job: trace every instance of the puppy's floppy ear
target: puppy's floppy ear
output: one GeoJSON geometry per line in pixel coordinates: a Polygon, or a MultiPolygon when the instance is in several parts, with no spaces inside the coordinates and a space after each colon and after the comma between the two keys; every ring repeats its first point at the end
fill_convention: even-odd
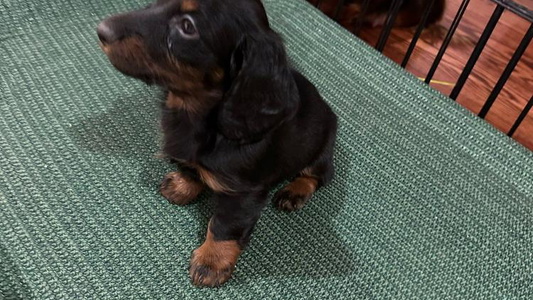
{"type": "Polygon", "coordinates": [[[293,117],[296,112],[299,102],[298,91],[292,74],[288,64],[284,47],[281,38],[273,31],[252,36],[248,35],[243,37],[234,51],[231,60],[231,85],[225,94],[218,118],[219,131],[227,138],[247,142],[259,140],[271,130],[281,125],[284,121],[293,117]]]}

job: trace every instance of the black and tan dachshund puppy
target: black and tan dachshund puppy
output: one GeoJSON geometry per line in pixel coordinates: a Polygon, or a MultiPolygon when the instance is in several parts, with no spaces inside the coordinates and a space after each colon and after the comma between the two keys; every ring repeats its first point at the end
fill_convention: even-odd
{"type": "Polygon", "coordinates": [[[337,118],[313,85],[297,71],[289,66],[283,43],[279,35],[270,28],[261,0],[159,0],[143,9],[109,17],[99,24],[97,30],[101,45],[113,66],[126,75],[163,87],[168,93],[162,112],[162,127],[164,134],[164,153],[179,164],[179,170],[165,175],[160,192],[172,203],[184,205],[194,200],[206,186],[214,191],[212,200],[216,202],[214,214],[210,220],[205,242],[193,252],[189,271],[193,283],[202,286],[218,286],[229,279],[240,254],[248,242],[254,227],[266,203],[269,189],[286,179],[292,181],[275,194],[274,203],[280,209],[290,211],[301,208],[318,188],[330,182],[334,174],[332,157],[336,134],[337,118]]]}

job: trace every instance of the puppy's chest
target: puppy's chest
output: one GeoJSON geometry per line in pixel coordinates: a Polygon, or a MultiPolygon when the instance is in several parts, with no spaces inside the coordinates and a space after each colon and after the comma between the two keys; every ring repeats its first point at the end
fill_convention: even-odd
{"type": "Polygon", "coordinates": [[[162,120],[162,128],[164,136],[164,142],[163,151],[170,157],[180,161],[192,163],[200,163],[202,157],[209,153],[214,143],[214,139],[216,135],[216,128],[211,127],[209,120],[193,118],[185,113],[176,112],[168,113],[163,113],[162,120]]]}

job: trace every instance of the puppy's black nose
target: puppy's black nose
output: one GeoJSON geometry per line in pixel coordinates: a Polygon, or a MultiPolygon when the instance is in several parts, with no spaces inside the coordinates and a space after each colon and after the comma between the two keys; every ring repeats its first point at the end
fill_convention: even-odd
{"type": "Polygon", "coordinates": [[[117,36],[115,32],[112,29],[110,25],[106,21],[102,21],[98,26],[97,29],[97,33],[100,40],[103,44],[107,44],[112,43],[117,40],[117,36]]]}

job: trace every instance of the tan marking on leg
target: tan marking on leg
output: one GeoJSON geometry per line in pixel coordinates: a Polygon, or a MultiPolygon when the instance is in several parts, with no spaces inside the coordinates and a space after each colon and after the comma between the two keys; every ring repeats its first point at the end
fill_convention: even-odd
{"type": "Polygon", "coordinates": [[[288,190],[291,194],[296,195],[310,195],[314,193],[315,192],[318,185],[318,180],[312,177],[308,177],[306,176],[304,177],[298,177],[295,179],[284,188],[284,190],[288,190]]]}
{"type": "MultiPolygon", "coordinates": [[[[287,211],[292,211],[297,210],[302,208],[308,200],[312,197],[313,193],[317,190],[318,186],[318,179],[314,177],[302,175],[296,178],[291,182],[275,194],[273,199],[276,206],[280,209],[287,211]]],[[[309,173],[308,169],[302,171],[302,173],[309,173]]]]}
{"type": "Polygon", "coordinates": [[[234,240],[219,241],[214,239],[214,236],[210,229],[211,225],[209,225],[205,242],[193,252],[190,264],[190,276],[193,284],[201,286],[207,286],[214,287],[222,284],[229,280],[242,250],[236,241],[234,240]]]}

